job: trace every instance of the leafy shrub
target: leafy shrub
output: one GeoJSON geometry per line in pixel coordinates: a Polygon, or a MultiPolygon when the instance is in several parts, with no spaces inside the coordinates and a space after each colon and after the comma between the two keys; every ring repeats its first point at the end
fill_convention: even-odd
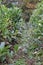
{"type": "MultiPolygon", "coordinates": [[[[21,17],[22,12],[21,9],[18,8],[13,6],[14,7],[8,8],[4,5],[0,4],[0,46],[1,48],[0,49],[0,61],[3,62],[6,58],[6,54],[10,56],[11,55],[9,51],[10,51],[10,47],[9,46],[11,45],[8,46],[4,46],[4,48],[1,47],[1,45],[4,45],[2,44],[4,43],[1,44],[1,42],[5,41],[4,42],[10,42],[13,43],[11,42],[13,38],[15,39],[13,40],[15,45],[18,40],[15,40],[16,39],[18,39],[16,37],[19,31],[19,29],[21,26],[23,22],[22,15],[21,17]]],[[[20,36],[20,35],[19,34],[19,36],[20,36]]],[[[20,39],[19,38],[19,40],[20,40],[20,39]]],[[[19,41],[19,43],[20,43],[20,42],[19,41]]],[[[6,43],[5,44],[6,45],[6,43]]]]}
{"type": "Polygon", "coordinates": [[[33,14],[30,19],[30,24],[29,24],[31,28],[31,33],[33,41],[41,43],[43,42],[43,0],[42,2],[38,4],[36,9],[34,10],[33,14]]]}
{"type": "Polygon", "coordinates": [[[43,47],[43,1],[39,3],[38,3],[35,10],[33,12],[32,16],[30,17],[29,26],[29,32],[30,34],[29,39],[30,43],[29,52],[29,57],[32,58],[36,58],[36,59],[38,62],[36,62],[36,65],[41,65],[43,61],[41,59],[38,61],[38,58],[42,58],[40,57],[43,56],[43,51],[42,53],[43,47]],[[31,51],[31,52],[30,53],[30,51],[31,51]],[[32,53],[32,51],[33,51],[33,52],[32,53]],[[38,57],[36,57],[36,56],[37,56],[38,57]]]}
{"type": "Polygon", "coordinates": [[[25,63],[25,59],[20,59],[18,60],[17,60],[15,64],[18,65],[27,65],[25,63]]]}
{"type": "Polygon", "coordinates": [[[9,48],[8,50],[9,46],[5,47],[5,45],[2,41],[2,44],[0,46],[0,62],[3,62],[6,58],[6,54],[8,54],[9,50],[9,48]]]}
{"type": "Polygon", "coordinates": [[[16,31],[18,27],[17,26],[20,21],[21,23],[22,15],[21,17],[22,12],[21,14],[21,9],[17,8],[18,7],[7,8],[6,6],[2,5],[0,5],[0,37],[6,37],[4,38],[9,37],[10,37],[14,34],[15,36],[15,31],[16,31]]]}

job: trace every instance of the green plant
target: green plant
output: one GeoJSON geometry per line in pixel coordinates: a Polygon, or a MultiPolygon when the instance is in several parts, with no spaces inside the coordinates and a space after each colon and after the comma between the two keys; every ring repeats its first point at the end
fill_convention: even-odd
{"type": "Polygon", "coordinates": [[[18,61],[14,64],[19,65],[27,65],[25,63],[25,59],[21,59],[17,60],[18,61]]]}
{"type": "MultiPolygon", "coordinates": [[[[0,48],[0,62],[2,62],[6,59],[6,55],[7,55],[9,50],[9,46],[5,47],[5,46],[2,48],[0,48]]],[[[10,53],[9,52],[9,54],[10,54],[10,53]]]]}
{"type": "MultiPolygon", "coordinates": [[[[11,42],[12,43],[11,41],[12,41],[12,37],[14,39],[14,42],[13,43],[16,44],[17,40],[16,40],[16,42],[15,42],[15,39],[18,39],[16,37],[18,35],[19,29],[21,27],[21,24],[20,24],[22,22],[23,23],[23,20],[21,15],[22,13],[21,9],[18,8],[13,6],[13,7],[10,8],[7,8],[5,5],[2,5],[2,4],[0,5],[0,44],[3,40],[4,42],[11,42]],[[6,39],[7,39],[7,40],[6,39]]],[[[12,53],[9,52],[10,49],[9,48],[10,45],[9,46],[7,46],[6,47],[4,46],[4,48],[1,48],[1,45],[0,45],[0,61],[4,62],[3,61],[6,58],[6,53],[7,55],[12,56],[12,53]]],[[[16,50],[18,49],[15,48],[16,50]]],[[[19,42],[20,43],[20,42],[19,42]]],[[[2,44],[3,45],[3,44],[2,44]]],[[[6,44],[5,44],[6,45],[6,44]]],[[[17,46],[16,47],[17,47],[17,46]]]]}
{"type": "Polygon", "coordinates": [[[33,12],[32,16],[30,17],[30,21],[29,21],[29,32],[30,32],[30,37],[29,37],[31,41],[30,41],[30,48],[29,48],[31,50],[31,52],[29,53],[29,56],[30,58],[35,58],[38,62],[36,62],[36,65],[40,64],[41,65],[43,61],[41,60],[41,58],[43,56],[43,52],[42,51],[43,50],[43,1],[37,4],[36,9],[33,12]],[[32,52],[32,51],[34,51],[32,52]],[[40,60],[39,60],[40,59],[40,60]]]}
{"type": "Polygon", "coordinates": [[[42,2],[38,4],[36,9],[34,10],[33,14],[30,19],[30,24],[29,24],[31,28],[31,35],[33,40],[38,43],[43,43],[43,0],[42,2]]]}
{"type": "Polygon", "coordinates": [[[18,27],[17,26],[20,21],[21,23],[22,15],[21,17],[22,12],[21,14],[21,9],[18,8],[13,6],[14,7],[8,8],[4,5],[1,4],[0,7],[0,37],[3,37],[8,38],[6,37],[10,38],[8,37],[12,38],[10,37],[14,35],[13,34],[15,35],[15,31],[16,31],[18,27]]]}

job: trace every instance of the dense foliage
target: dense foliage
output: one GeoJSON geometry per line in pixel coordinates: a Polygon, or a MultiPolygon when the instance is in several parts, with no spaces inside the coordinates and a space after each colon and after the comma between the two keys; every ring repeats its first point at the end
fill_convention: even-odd
{"type": "MultiPolygon", "coordinates": [[[[5,65],[43,65],[43,0],[42,2],[38,4],[36,8],[33,12],[32,17],[31,15],[30,20],[31,21],[27,22],[27,19],[25,23],[22,17],[22,13],[23,14],[21,9],[18,9],[20,8],[13,6],[15,5],[11,6],[9,7],[11,8],[6,7],[6,5],[2,5],[0,2],[0,65],[2,64],[5,65]],[[23,44],[20,44],[21,43],[23,44]],[[40,43],[42,44],[39,44],[40,43]]],[[[31,0],[32,3],[34,0],[31,0]]],[[[36,3],[38,0],[35,0],[36,3]]],[[[29,1],[30,3],[30,0],[29,1]]]]}
{"type": "MultiPolygon", "coordinates": [[[[22,21],[22,17],[21,14],[22,14],[20,9],[16,7],[8,8],[6,6],[2,5],[0,5],[0,37],[6,37],[4,38],[10,37],[11,38],[14,34],[15,36],[15,31],[16,31],[18,27],[17,28],[18,23],[22,21]]],[[[1,40],[1,39],[0,38],[0,40],[1,40]]]]}
{"type": "Polygon", "coordinates": [[[41,60],[42,57],[43,57],[43,1],[40,3],[37,4],[36,9],[33,12],[32,16],[30,17],[30,21],[29,21],[29,32],[30,32],[30,37],[29,38],[30,38],[30,48],[29,49],[31,49],[31,51],[33,51],[34,53],[33,53],[33,56],[32,53],[30,51],[31,54],[30,57],[31,57],[32,54],[32,57],[36,58],[37,61],[36,61],[36,65],[41,65],[42,64],[43,65],[43,60],[41,60]],[[37,58],[36,57],[37,56],[37,58]],[[39,59],[40,59],[40,60],[39,59]],[[39,60],[39,61],[38,61],[39,60]]]}
{"type": "Polygon", "coordinates": [[[32,34],[31,32],[32,37],[35,42],[43,43],[43,1],[37,5],[37,9],[34,10],[33,14],[30,19],[30,20],[31,25],[30,23],[31,29],[32,34]]]}
{"type": "Polygon", "coordinates": [[[19,30],[23,22],[22,15],[21,17],[22,13],[22,10],[18,8],[13,6],[10,8],[8,8],[4,5],[0,4],[0,62],[3,62],[6,58],[6,53],[9,57],[10,55],[10,45],[15,45],[16,43],[20,43],[19,40],[21,40],[17,37],[21,37],[21,35],[20,30],[19,30]],[[8,45],[7,43],[8,41],[8,45]]]}

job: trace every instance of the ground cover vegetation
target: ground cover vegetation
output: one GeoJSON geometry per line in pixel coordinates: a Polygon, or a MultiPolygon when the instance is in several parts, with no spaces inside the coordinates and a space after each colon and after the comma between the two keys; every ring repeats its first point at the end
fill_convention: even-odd
{"type": "MultiPolygon", "coordinates": [[[[17,7],[13,5],[10,6],[12,7],[7,7],[7,6],[1,3],[1,0],[0,3],[0,65],[43,65],[43,0],[41,2],[36,5],[36,9],[35,9],[30,17],[30,19],[28,23],[25,19],[24,21],[23,14],[23,10],[22,9],[17,7]]],[[[38,2],[36,0],[34,1],[36,2],[38,2]]],[[[33,1],[31,0],[31,1],[32,3],[33,1]]],[[[28,1],[30,2],[30,0],[28,1]]]]}

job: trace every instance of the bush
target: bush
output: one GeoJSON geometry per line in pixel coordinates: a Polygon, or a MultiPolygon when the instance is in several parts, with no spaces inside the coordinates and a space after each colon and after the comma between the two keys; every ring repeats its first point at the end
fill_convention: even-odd
{"type": "MultiPolygon", "coordinates": [[[[0,38],[2,37],[3,38],[8,38],[6,37],[10,38],[9,37],[11,38],[14,34],[15,36],[15,31],[16,31],[18,27],[17,26],[20,21],[21,23],[21,19],[23,22],[21,14],[22,14],[21,8],[20,10],[19,8],[12,6],[14,7],[8,8],[4,5],[0,5],[0,38]]],[[[0,40],[1,40],[2,39],[0,39],[0,40]]]]}
{"type": "Polygon", "coordinates": [[[20,34],[20,27],[22,27],[22,24],[23,24],[23,20],[21,15],[22,15],[22,10],[16,7],[13,6],[11,8],[7,8],[5,5],[0,4],[0,62],[3,62],[6,59],[6,54],[9,56],[11,55],[9,51],[10,51],[10,45],[15,45],[16,43],[20,43],[20,39],[16,37],[21,37],[21,34],[20,34]],[[9,43],[9,45],[7,45],[7,42],[9,43]],[[4,45],[3,45],[3,42],[4,42],[4,45]],[[11,42],[9,43],[9,42],[11,42]],[[19,42],[18,41],[19,41],[19,42]],[[11,44],[10,44],[11,43],[11,44]]]}
{"type": "Polygon", "coordinates": [[[43,41],[43,0],[42,2],[38,4],[36,9],[33,11],[33,15],[31,16],[29,26],[30,24],[31,30],[31,34],[32,38],[35,42],[42,43],[43,41]]]}

